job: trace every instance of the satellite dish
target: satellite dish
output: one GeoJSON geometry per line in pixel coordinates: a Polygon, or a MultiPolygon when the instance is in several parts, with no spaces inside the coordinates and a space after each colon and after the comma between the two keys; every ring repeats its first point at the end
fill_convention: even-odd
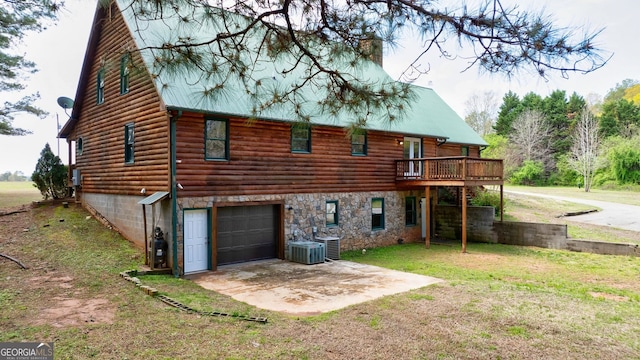
{"type": "Polygon", "coordinates": [[[73,107],[74,102],[72,99],[62,96],[64,97],[59,97],[57,100],[58,105],[64,109],[69,109],[73,107]]]}

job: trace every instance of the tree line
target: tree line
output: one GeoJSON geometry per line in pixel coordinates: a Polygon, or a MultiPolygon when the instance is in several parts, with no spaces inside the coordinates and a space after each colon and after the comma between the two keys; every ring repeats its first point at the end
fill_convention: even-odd
{"type": "Polygon", "coordinates": [[[14,171],[13,173],[9,171],[3,172],[5,173],[0,174],[0,181],[5,182],[16,182],[29,181],[30,179],[29,177],[24,175],[23,172],[19,171],[14,171]]]}
{"type": "Polygon", "coordinates": [[[587,192],[592,185],[597,186],[635,184],[640,184],[640,82],[627,79],[610,90],[602,100],[592,94],[586,99],[575,92],[569,96],[562,90],[555,90],[545,98],[531,91],[521,98],[515,93],[510,91],[503,96],[502,102],[498,107],[495,93],[489,92],[474,96],[468,100],[465,120],[491,144],[483,153],[483,157],[503,158],[505,166],[505,179],[515,184],[534,185],[567,185],[584,187],[587,192]]]}

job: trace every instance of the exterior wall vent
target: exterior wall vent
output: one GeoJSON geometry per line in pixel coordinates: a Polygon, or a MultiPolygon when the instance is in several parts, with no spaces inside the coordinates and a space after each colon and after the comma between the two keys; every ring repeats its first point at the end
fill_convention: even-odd
{"type": "Polygon", "coordinates": [[[304,242],[289,242],[288,246],[289,248],[287,252],[288,256],[287,260],[309,265],[314,264],[323,263],[325,258],[325,245],[317,242],[306,241],[304,242]]]}

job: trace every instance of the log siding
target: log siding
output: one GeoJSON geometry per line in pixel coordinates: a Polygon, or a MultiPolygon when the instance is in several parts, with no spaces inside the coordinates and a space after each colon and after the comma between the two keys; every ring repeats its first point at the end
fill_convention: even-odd
{"type": "MultiPolygon", "coordinates": [[[[184,188],[178,192],[181,197],[250,195],[362,191],[392,191],[397,189],[395,179],[395,160],[402,159],[404,149],[398,143],[399,135],[376,131],[367,131],[367,156],[353,156],[350,137],[346,130],[338,127],[311,126],[312,153],[297,153],[291,151],[291,123],[231,118],[229,122],[229,160],[209,160],[205,159],[204,134],[205,114],[185,112],[178,120],[176,145],[177,151],[176,179],[184,188]]],[[[435,139],[425,139],[425,143],[435,146],[435,139]]],[[[436,149],[431,149],[426,153],[432,153],[436,149]]]]}
{"type": "MultiPolygon", "coordinates": [[[[133,40],[119,11],[111,12],[111,18],[102,19],[95,25],[101,29],[94,34],[98,36],[97,44],[94,49],[89,49],[90,71],[87,85],[75,100],[80,102],[80,110],[77,124],[68,138],[74,141],[81,137],[83,141],[83,152],[76,154],[75,168],[81,170],[82,184],[80,191],[90,193],[139,195],[142,187],[149,191],[169,191],[169,116],[160,106],[161,101],[148,73],[137,69],[131,69],[129,77],[129,91],[122,95],[120,85],[122,53],[133,40]],[[135,133],[133,163],[125,163],[125,151],[124,126],[133,123],[135,133]],[[96,83],[99,71],[104,71],[104,103],[97,104],[96,83]]],[[[142,62],[138,53],[132,52],[133,64],[142,62]]]]}

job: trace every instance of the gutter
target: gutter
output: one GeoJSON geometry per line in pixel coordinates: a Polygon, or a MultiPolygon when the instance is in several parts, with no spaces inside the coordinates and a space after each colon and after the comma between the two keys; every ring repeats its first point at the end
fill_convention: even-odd
{"type": "Polygon", "coordinates": [[[178,257],[177,250],[178,252],[177,239],[177,204],[176,159],[176,121],[182,116],[182,112],[180,109],[177,114],[170,116],[170,146],[171,176],[170,175],[171,188],[172,224],[172,240],[173,267],[172,271],[175,278],[179,277],[178,257]]]}

